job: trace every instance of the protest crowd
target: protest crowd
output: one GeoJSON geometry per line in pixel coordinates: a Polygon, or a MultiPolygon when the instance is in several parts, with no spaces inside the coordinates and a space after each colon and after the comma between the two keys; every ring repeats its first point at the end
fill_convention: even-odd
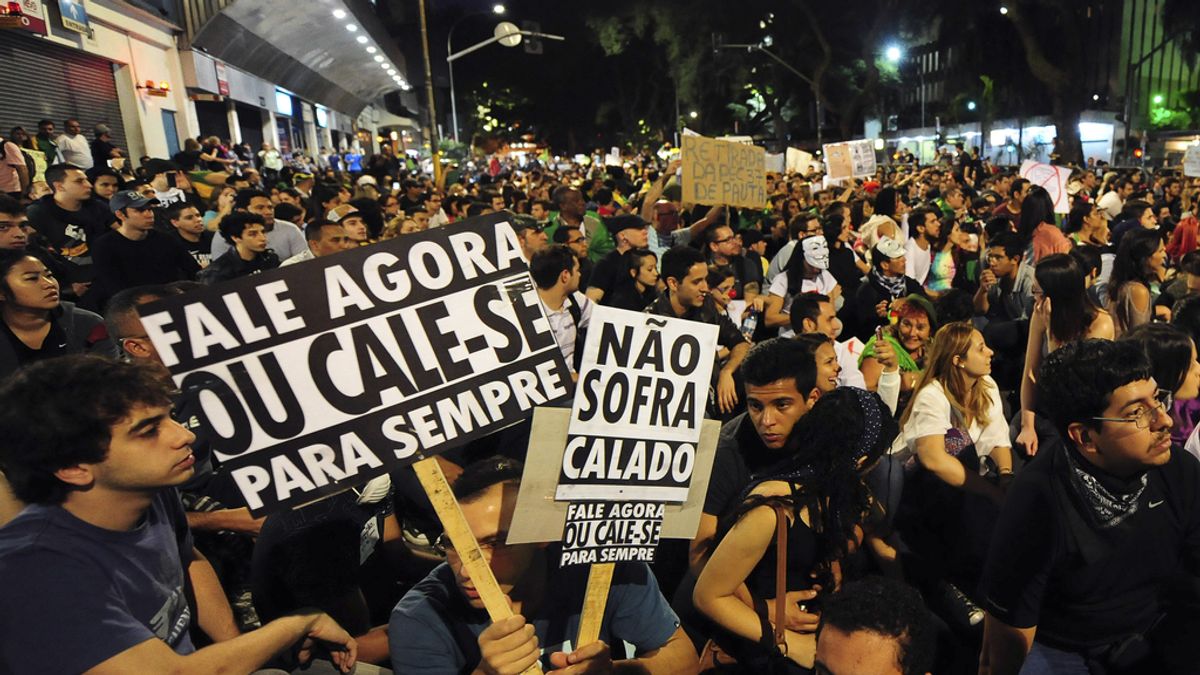
{"type": "MultiPolygon", "coordinates": [[[[54,151],[40,188],[20,164],[4,164],[20,187],[0,196],[0,467],[0,671],[16,673],[292,672],[521,673],[534,666],[556,673],[1195,673],[1200,613],[1200,182],[1176,171],[1073,166],[1063,207],[1042,187],[964,147],[925,167],[897,156],[868,176],[829,181],[819,165],[765,173],[765,200],[755,208],[685,202],[679,149],[667,147],[581,161],[551,157],[448,166],[439,176],[406,156],[284,158],[271,146],[256,154],[213,139],[189,139],[177,156],[130,163],[77,158],[79,121],[67,120],[68,143],[52,142],[53,122],[25,142],[54,151]],[[695,537],[662,541],[653,562],[617,563],[598,641],[576,645],[588,566],[559,567],[554,545],[507,542],[530,437],[529,419],[440,453],[436,458],[514,616],[492,622],[479,588],[410,466],[263,516],[224,458],[246,449],[221,447],[243,421],[203,413],[217,395],[180,392],[169,368],[205,354],[156,341],[140,307],[223,288],[252,288],[255,276],[280,268],[328,275],[330,260],[463,226],[479,216],[512,233],[569,376],[550,405],[565,407],[592,391],[579,375],[592,315],[607,307],[715,326],[718,347],[701,407],[721,428],[695,537]]],[[[241,304],[227,304],[241,334],[282,334],[287,307],[259,326],[241,304]]],[[[254,428],[274,426],[289,400],[259,397],[254,428]]],[[[462,332],[450,303],[420,324],[462,332]]],[[[225,329],[197,317],[186,328],[219,344],[225,329]]],[[[307,365],[300,359],[253,366],[275,377],[307,365]]],[[[358,368],[387,370],[380,351],[358,351],[358,368]]],[[[355,310],[387,295],[373,286],[373,296],[344,301],[355,310]]],[[[318,456],[328,476],[349,469],[318,456]]],[[[421,365],[401,343],[406,372],[421,365]]]]}

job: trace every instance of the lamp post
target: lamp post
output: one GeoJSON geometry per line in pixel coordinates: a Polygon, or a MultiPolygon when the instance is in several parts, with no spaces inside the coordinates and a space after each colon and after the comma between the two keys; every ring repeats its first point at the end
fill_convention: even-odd
{"type": "MultiPolygon", "coordinates": [[[[456,105],[453,70],[453,60],[448,60],[448,69],[452,117],[453,138],[456,143],[459,142],[459,131],[458,127],[456,105]]],[[[452,53],[451,43],[453,34],[456,28],[464,21],[475,16],[483,15],[489,13],[480,11],[469,13],[459,18],[451,27],[448,33],[447,38],[446,52],[448,56],[452,53]]],[[[491,8],[491,13],[497,15],[505,15],[506,9],[503,4],[496,4],[491,8]]]]}
{"type": "MultiPolygon", "coordinates": [[[[513,47],[518,45],[525,36],[561,41],[565,40],[564,36],[520,29],[514,24],[506,21],[497,24],[493,32],[493,36],[459,51],[448,55],[447,60],[452,74],[453,62],[458,59],[489,45],[497,42],[506,47],[513,47]]],[[[452,121],[455,130],[455,138],[457,142],[457,123],[453,82],[451,74],[451,87],[452,121]]]]}

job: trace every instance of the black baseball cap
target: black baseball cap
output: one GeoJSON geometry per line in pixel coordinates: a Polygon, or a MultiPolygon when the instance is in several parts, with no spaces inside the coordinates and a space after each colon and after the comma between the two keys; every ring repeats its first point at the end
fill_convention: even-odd
{"type": "Polygon", "coordinates": [[[110,200],[109,205],[112,212],[116,212],[122,209],[129,208],[143,209],[149,206],[157,206],[157,200],[148,198],[136,191],[132,190],[126,190],[115,193],[110,200]]]}

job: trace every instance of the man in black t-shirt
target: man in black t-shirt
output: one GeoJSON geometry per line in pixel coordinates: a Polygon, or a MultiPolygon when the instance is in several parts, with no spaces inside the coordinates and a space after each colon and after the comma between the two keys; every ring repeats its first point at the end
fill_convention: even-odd
{"type": "Polygon", "coordinates": [[[29,222],[36,230],[40,239],[48,248],[69,257],[86,256],[89,245],[93,245],[98,237],[108,232],[115,219],[112,213],[96,200],[92,199],[92,186],[83,169],[67,164],[55,164],[46,169],[45,178],[53,193],[34,202],[28,209],[29,222]]]}
{"type": "Polygon", "coordinates": [[[214,233],[205,228],[199,210],[193,205],[187,202],[176,202],[165,209],[165,216],[173,228],[175,237],[202,268],[207,267],[211,260],[211,249],[214,233]]]}
{"type": "Polygon", "coordinates": [[[169,283],[174,281],[195,279],[201,266],[174,237],[155,230],[155,202],[132,190],[117,192],[110,201],[110,206],[120,223],[117,229],[99,238],[92,249],[95,281],[83,299],[85,306],[100,310],[115,292],[136,286],[169,283]]]}
{"type": "Polygon", "coordinates": [[[750,349],[741,365],[747,401],[747,411],[736,416],[722,426],[699,527],[690,549],[690,560],[697,573],[705,560],[720,517],[735,508],[742,491],[758,473],[797,452],[796,442],[790,435],[793,427],[821,395],[816,385],[816,362],[805,346],[793,340],[774,338],[762,342],[750,349]]]}
{"type": "MultiPolygon", "coordinates": [[[[699,250],[681,245],[669,249],[662,257],[662,278],[667,287],[646,311],[652,314],[712,324],[718,326],[718,345],[723,354],[719,353],[713,374],[713,394],[709,407],[710,416],[716,417],[733,413],[738,402],[737,386],[734,377],[750,345],[737,326],[724,314],[718,311],[709,293],[707,281],[708,268],[703,255],[699,250]]],[[[599,273],[599,267],[593,276],[599,273]]]]}
{"type": "Polygon", "coordinates": [[[1194,656],[1178,653],[1191,649],[1185,635],[1197,636],[1196,609],[1184,607],[1187,596],[1171,590],[1176,581],[1193,587],[1200,570],[1200,463],[1189,453],[1171,448],[1170,391],[1158,389],[1145,354],[1133,343],[1089,340],[1066,345],[1049,356],[1038,378],[1043,413],[1057,426],[1062,441],[1042,449],[1011,485],[995,531],[979,594],[987,614],[980,672],[997,674],[1070,672],[1155,673],[1195,672],[1194,656]]]}
{"type": "Polygon", "coordinates": [[[628,267],[623,257],[624,253],[632,249],[646,248],[648,243],[648,225],[641,217],[632,215],[612,217],[605,221],[605,226],[616,244],[615,248],[598,261],[592,271],[586,291],[587,297],[593,301],[601,304],[605,295],[610,293],[616,288],[618,281],[623,280],[628,272],[628,267]]]}

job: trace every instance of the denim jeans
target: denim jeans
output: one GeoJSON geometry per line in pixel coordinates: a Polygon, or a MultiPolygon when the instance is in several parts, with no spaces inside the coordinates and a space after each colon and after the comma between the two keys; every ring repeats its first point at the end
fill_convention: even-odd
{"type": "Polygon", "coordinates": [[[1050,647],[1035,641],[1031,650],[1024,662],[1020,675],[1089,675],[1089,669],[1083,656],[1077,653],[1064,651],[1050,647]]]}

